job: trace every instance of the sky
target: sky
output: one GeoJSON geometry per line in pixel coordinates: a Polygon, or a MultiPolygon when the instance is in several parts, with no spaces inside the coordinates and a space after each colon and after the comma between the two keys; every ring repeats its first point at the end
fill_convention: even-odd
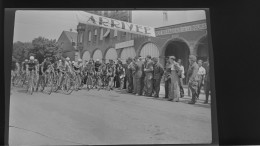
{"type": "MultiPolygon", "coordinates": [[[[54,39],[58,40],[59,36],[61,35],[62,31],[67,30],[68,32],[71,28],[75,33],[78,22],[76,14],[70,11],[57,11],[43,10],[39,11],[25,10],[16,11],[15,17],[14,36],[13,42],[19,41],[24,42],[31,42],[35,38],[41,36],[50,39],[54,39]]],[[[201,10],[185,11],[167,11],[168,17],[168,21],[163,23],[163,11],[155,10],[157,11],[132,11],[132,23],[153,27],[159,27],[168,25],[172,25],[182,23],[199,20],[206,19],[205,12],[201,10]]]]}

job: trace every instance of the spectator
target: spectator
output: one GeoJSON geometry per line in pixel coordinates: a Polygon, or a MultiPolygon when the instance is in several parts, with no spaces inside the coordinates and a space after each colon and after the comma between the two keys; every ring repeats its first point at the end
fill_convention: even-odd
{"type": "Polygon", "coordinates": [[[210,89],[210,77],[209,73],[210,75],[209,69],[210,71],[210,66],[208,61],[207,60],[204,64],[204,65],[206,72],[205,78],[204,81],[204,90],[206,97],[206,99],[204,103],[205,104],[209,103],[208,102],[209,95],[210,89]]]}
{"type": "Polygon", "coordinates": [[[153,60],[154,63],[153,68],[154,68],[153,75],[153,87],[155,95],[154,97],[157,98],[159,98],[160,85],[162,76],[164,72],[163,66],[159,63],[158,58],[154,57],[153,60]]]}
{"type": "Polygon", "coordinates": [[[192,100],[188,103],[191,104],[195,104],[196,102],[196,100],[198,96],[198,81],[199,81],[197,73],[198,73],[199,67],[197,63],[196,62],[196,56],[192,55],[190,55],[189,58],[190,65],[189,66],[188,73],[187,71],[189,82],[189,87],[192,93],[192,100]]]}
{"type": "Polygon", "coordinates": [[[204,82],[204,80],[206,72],[205,68],[202,66],[202,60],[198,60],[198,67],[199,65],[198,76],[199,81],[198,84],[198,97],[197,97],[198,99],[200,94],[201,88],[203,86],[204,82]]]}
{"type": "Polygon", "coordinates": [[[179,74],[179,80],[180,78],[179,82],[180,92],[180,97],[184,97],[183,81],[184,77],[185,79],[184,72],[184,68],[182,64],[182,60],[180,59],[178,59],[178,63],[180,67],[179,74]]]}
{"type": "Polygon", "coordinates": [[[132,67],[132,59],[130,56],[127,60],[127,74],[126,72],[127,78],[127,91],[128,93],[132,93],[133,91],[133,72],[132,74],[133,71],[131,65],[132,67]]]}
{"type": "Polygon", "coordinates": [[[164,74],[165,88],[165,99],[168,99],[169,92],[170,82],[171,84],[170,76],[171,70],[171,66],[169,58],[166,58],[166,64],[164,74]]]}
{"type": "Polygon", "coordinates": [[[135,87],[136,91],[136,95],[142,95],[141,78],[142,78],[143,70],[144,67],[143,62],[142,62],[140,57],[137,57],[136,59],[135,72],[134,76],[135,80],[135,85],[134,85],[136,88],[135,87]]]}
{"type": "Polygon", "coordinates": [[[169,57],[171,65],[171,70],[170,79],[171,81],[169,93],[169,99],[167,100],[172,101],[178,102],[179,101],[180,93],[179,84],[179,80],[178,71],[180,70],[179,66],[177,62],[175,62],[175,57],[173,56],[171,56],[169,57]]]}
{"type": "Polygon", "coordinates": [[[145,74],[144,84],[145,94],[147,96],[152,97],[153,89],[153,62],[151,60],[151,56],[149,55],[148,54],[146,58],[147,60],[147,64],[144,70],[145,74]]]}

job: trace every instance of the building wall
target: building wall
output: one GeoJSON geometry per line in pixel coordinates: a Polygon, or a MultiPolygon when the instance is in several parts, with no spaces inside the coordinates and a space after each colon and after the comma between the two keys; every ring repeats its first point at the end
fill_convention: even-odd
{"type": "Polygon", "coordinates": [[[61,46],[63,54],[62,52],[62,56],[64,57],[68,57],[72,60],[75,60],[75,50],[70,41],[64,33],[65,32],[63,32],[57,42],[59,42],[57,43],[61,46]]]}
{"type": "MultiPolygon", "coordinates": [[[[184,42],[187,46],[189,50],[190,54],[192,54],[197,55],[196,48],[197,45],[200,39],[206,35],[207,33],[206,29],[202,30],[198,30],[186,31],[182,29],[180,30],[183,32],[181,32],[170,34],[161,35],[157,37],[150,37],[133,34],[122,32],[117,31],[117,37],[114,37],[114,30],[110,30],[110,34],[107,38],[103,38],[103,40],[100,40],[100,32],[101,28],[95,26],[87,25],[86,24],[86,28],[84,31],[84,35],[82,47],[80,55],[82,56],[83,54],[86,50],[90,52],[91,59],[93,56],[93,54],[95,50],[100,49],[102,52],[102,58],[105,59],[105,57],[107,50],[111,48],[115,48],[115,44],[118,43],[127,41],[132,40],[134,40],[134,46],[133,46],[136,52],[136,56],[139,56],[142,48],[145,44],[150,43],[154,43],[157,47],[159,51],[159,57],[160,63],[164,65],[165,59],[165,50],[168,44],[173,41],[179,41],[184,42]],[[97,40],[93,42],[94,36],[94,30],[97,29],[97,40]],[[88,33],[89,33],[90,30],[92,34],[91,37],[91,42],[88,41],[89,37],[88,33]],[[127,34],[124,37],[123,34],[127,34]]],[[[205,19],[200,21],[196,21],[192,22],[169,26],[157,28],[156,27],[156,31],[164,30],[169,29],[173,29],[183,28],[183,27],[206,23],[205,19]]],[[[122,57],[120,55],[123,49],[124,48],[119,48],[121,49],[116,49],[118,57],[122,57]]],[[[104,30],[103,34],[105,34],[105,30],[107,29],[102,29],[104,30]]]]}

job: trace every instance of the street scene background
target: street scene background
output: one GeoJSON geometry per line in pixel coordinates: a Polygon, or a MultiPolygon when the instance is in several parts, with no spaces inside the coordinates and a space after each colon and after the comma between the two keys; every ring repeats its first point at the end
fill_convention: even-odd
{"type": "MultiPolygon", "coordinates": [[[[9,129],[9,145],[89,145],[130,144],[210,144],[212,139],[211,110],[211,100],[209,78],[209,54],[206,19],[204,11],[196,10],[192,11],[85,11],[89,13],[145,26],[155,27],[156,38],[80,23],[74,13],[67,11],[17,11],[15,21],[12,62],[12,68],[9,129]],[[43,68],[48,61],[53,64],[42,70],[50,70],[50,74],[58,72],[53,70],[49,67],[56,64],[68,63],[71,68],[83,66],[79,76],[74,69],[72,77],[67,73],[64,83],[58,83],[62,73],[55,74],[55,79],[44,71],[43,75],[37,74],[34,78],[38,81],[30,82],[31,75],[27,73],[25,62],[35,60],[37,65],[43,68]],[[109,80],[98,82],[94,85],[97,71],[93,74],[89,71],[85,74],[83,68],[93,62],[107,65],[107,72],[111,69],[115,71],[114,77],[104,75],[109,80]],[[159,73],[161,77],[152,83],[145,69],[149,70],[149,63],[160,66],[163,74],[159,73]],[[133,67],[144,73],[138,83],[130,83],[136,81],[131,78],[129,82],[129,76],[133,77],[131,64],[142,63],[142,68],[133,67]],[[197,85],[190,77],[195,75],[200,77],[197,85]],[[167,74],[168,69],[171,82],[166,82],[167,74]],[[183,72],[177,76],[176,70],[183,72]],[[45,78],[44,82],[38,78],[45,78]],[[169,68],[169,64],[175,65],[169,68]],[[36,84],[40,81],[45,83],[36,84]],[[166,92],[170,93],[168,98],[166,92]],[[115,65],[110,67],[110,63],[115,65]],[[67,92],[70,88],[72,92],[67,92]],[[142,89],[133,89],[137,87],[142,89]]],[[[156,76],[154,71],[151,76],[156,76]]],[[[37,72],[41,72],[39,68],[37,72]]]]}

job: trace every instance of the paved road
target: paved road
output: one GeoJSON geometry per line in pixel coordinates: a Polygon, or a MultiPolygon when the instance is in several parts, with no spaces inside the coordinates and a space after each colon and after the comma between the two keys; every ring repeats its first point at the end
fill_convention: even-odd
{"type": "MultiPolygon", "coordinates": [[[[92,145],[127,144],[168,144],[191,143],[211,143],[211,109],[209,104],[202,104],[204,96],[201,96],[201,101],[194,105],[190,105],[186,103],[190,97],[181,98],[181,102],[171,102],[160,99],[154,99],[150,97],[138,96],[131,95],[119,90],[111,91],[97,90],[73,92],[71,95],[67,95],[56,93],[49,95],[41,93],[36,93],[28,96],[22,88],[12,88],[10,100],[10,112],[9,145],[73,145],[88,144],[92,145]]],[[[163,89],[161,95],[163,94],[163,89]]]]}

